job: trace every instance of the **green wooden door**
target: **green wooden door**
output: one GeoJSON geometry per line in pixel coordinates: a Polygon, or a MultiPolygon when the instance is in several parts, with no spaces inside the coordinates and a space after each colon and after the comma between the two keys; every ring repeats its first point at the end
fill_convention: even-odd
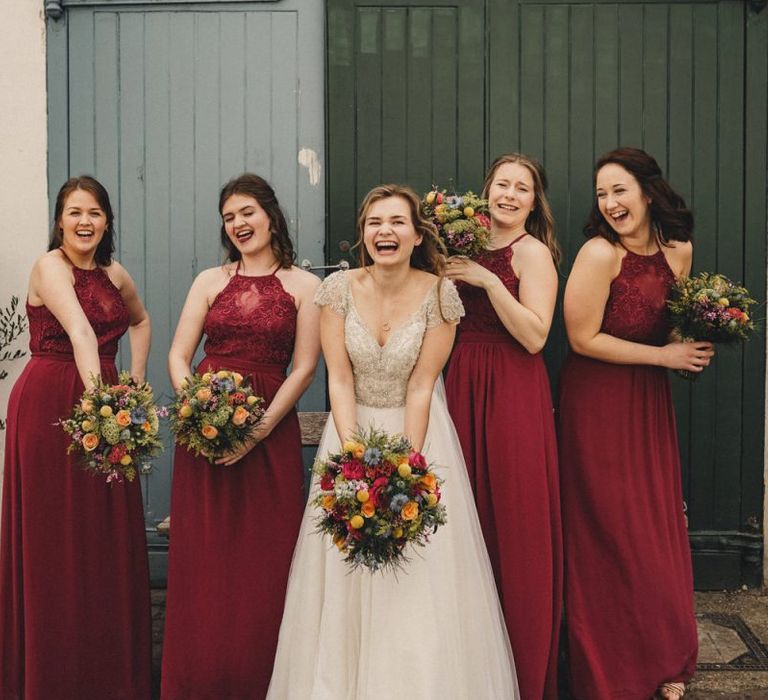
{"type": "MultiPolygon", "coordinates": [[[[248,169],[263,175],[273,184],[298,242],[298,258],[322,259],[325,233],[324,181],[320,166],[324,158],[323,109],[323,9],[321,3],[284,0],[280,2],[200,3],[120,3],[109,0],[65,1],[62,17],[48,21],[49,149],[49,185],[52,198],[67,176],[91,172],[106,185],[116,209],[118,257],[133,276],[152,318],[153,337],[148,376],[159,395],[167,401],[171,395],[166,368],[167,353],[185,296],[197,271],[222,262],[218,228],[218,189],[225,180],[248,169]]],[[[154,578],[162,578],[164,541],[154,537],[154,526],[168,514],[172,449],[167,450],[143,483],[147,524],[154,578]]],[[[304,408],[325,409],[325,391],[320,380],[304,399],[304,408]]]]}
{"type": "MultiPolygon", "coordinates": [[[[619,145],[638,145],[652,152],[696,213],[695,270],[717,270],[743,281],[762,300],[766,285],[766,153],[768,69],[768,14],[739,0],[679,2],[603,2],[591,0],[457,0],[444,2],[364,0],[329,0],[328,24],[330,250],[354,236],[354,205],[371,185],[395,178],[423,190],[433,182],[479,189],[485,165],[497,154],[516,149],[541,159],[548,171],[551,197],[565,254],[561,285],[583,240],[581,230],[592,201],[591,169],[597,155],[619,145]]],[[[762,332],[744,350],[728,349],[694,386],[673,378],[697,586],[707,588],[759,583],[762,539],[765,341],[762,332]]],[[[568,347],[560,318],[545,352],[553,381],[568,347]]]]}

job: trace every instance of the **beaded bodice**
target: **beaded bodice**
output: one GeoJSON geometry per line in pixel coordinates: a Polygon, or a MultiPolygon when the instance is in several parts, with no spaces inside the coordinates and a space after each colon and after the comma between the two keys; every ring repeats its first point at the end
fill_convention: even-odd
{"type": "MultiPolygon", "coordinates": [[[[104,270],[99,267],[89,270],[72,267],[74,278],[74,289],[81,306],[97,337],[100,356],[114,358],[117,352],[119,339],[126,331],[129,325],[129,314],[121,295],[104,270]]],[[[50,353],[71,354],[73,350],[69,337],[59,322],[46,306],[31,306],[28,302],[26,306],[29,324],[31,354],[50,353]]]]}
{"type": "Polygon", "coordinates": [[[373,407],[397,407],[404,406],[408,380],[418,359],[426,330],[442,323],[443,319],[453,322],[458,321],[464,312],[460,299],[453,283],[449,280],[442,280],[440,302],[438,306],[438,283],[432,287],[417,310],[401,325],[392,330],[386,343],[381,347],[356,310],[349,282],[349,272],[339,271],[327,277],[316,293],[315,303],[321,306],[328,305],[336,313],[344,317],[345,345],[353,370],[356,400],[360,404],[373,407]]]}
{"type": "Polygon", "coordinates": [[[609,297],[605,307],[601,331],[625,340],[661,346],[665,343],[670,329],[666,301],[670,288],[676,280],[661,249],[656,254],[645,256],[628,251],[622,260],[619,274],[611,283],[609,297]]]}
{"type": "MultiPolygon", "coordinates": [[[[458,282],[457,287],[467,315],[460,325],[458,335],[468,332],[497,333],[505,336],[509,334],[497,314],[491,303],[485,290],[481,287],[474,286],[463,282],[458,282]]],[[[513,252],[513,243],[502,248],[483,251],[473,260],[479,264],[497,275],[503,284],[515,298],[519,300],[519,280],[513,271],[511,263],[513,252]]]]}
{"type": "Polygon", "coordinates": [[[254,362],[287,366],[292,356],[296,331],[297,311],[293,297],[285,291],[280,280],[275,274],[250,277],[235,273],[214,300],[206,316],[204,327],[206,338],[204,349],[208,356],[233,357],[254,362]]]}

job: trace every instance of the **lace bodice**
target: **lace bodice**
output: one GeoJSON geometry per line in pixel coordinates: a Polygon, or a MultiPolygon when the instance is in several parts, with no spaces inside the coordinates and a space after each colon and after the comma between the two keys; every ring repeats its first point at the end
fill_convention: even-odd
{"type": "Polygon", "coordinates": [[[206,340],[204,348],[206,355],[220,357],[233,357],[253,362],[276,364],[286,368],[291,359],[295,340],[297,311],[293,297],[285,291],[278,277],[274,274],[263,276],[243,276],[236,272],[214,300],[206,316],[204,327],[206,340]]]}
{"type": "MultiPolygon", "coordinates": [[[[509,337],[509,333],[499,318],[489,299],[486,291],[482,288],[458,281],[457,288],[467,314],[466,318],[462,322],[458,330],[459,338],[462,333],[471,332],[494,333],[509,337]]],[[[519,299],[519,280],[513,271],[511,263],[513,252],[513,243],[502,248],[483,251],[473,260],[479,264],[497,275],[504,285],[516,299],[519,299]]]]}
{"type": "MultiPolygon", "coordinates": [[[[103,269],[99,267],[91,270],[81,269],[73,266],[74,289],[81,306],[97,337],[100,356],[114,359],[117,352],[119,339],[126,331],[129,325],[129,313],[119,292],[103,269]]],[[[69,337],[59,322],[46,306],[32,306],[27,302],[26,309],[29,322],[30,342],[30,350],[33,355],[44,353],[72,354],[73,350],[69,337]]]]}
{"type": "Polygon", "coordinates": [[[609,296],[604,313],[601,331],[625,340],[661,346],[665,343],[670,329],[666,301],[670,288],[676,280],[661,249],[656,254],[645,256],[628,251],[622,261],[619,274],[611,283],[609,296]]]}
{"type": "Polygon", "coordinates": [[[463,306],[453,283],[445,278],[442,282],[440,304],[438,306],[437,283],[430,289],[421,305],[401,326],[394,328],[384,346],[380,346],[356,310],[349,283],[349,272],[339,271],[327,277],[315,294],[315,303],[320,306],[328,305],[336,313],[345,318],[345,345],[353,368],[356,400],[360,404],[373,407],[396,407],[404,405],[408,380],[419,356],[425,331],[443,322],[443,318],[448,321],[457,322],[464,314],[463,306]]]}

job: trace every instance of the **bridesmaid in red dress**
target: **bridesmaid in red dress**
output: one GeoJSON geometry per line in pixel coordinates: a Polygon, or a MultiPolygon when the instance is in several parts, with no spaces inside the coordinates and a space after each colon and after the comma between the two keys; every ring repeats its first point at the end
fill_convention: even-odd
{"type": "Polygon", "coordinates": [[[104,698],[130,700],[150,698],[151,648],[149,580],[140,480],[113,486],[85,471],[76,456],[65,454],[70,439],[56,422],[70,413],[94,375],[116,383],[115,357],[119,340],[128,329],[131,352],[131,373],[139,382],[144,379],[150,340],[150,321],[127,271],[111,257],[114,250],[113,214],[106,190],[90,176],[68,179],[57,195],[51,245],[32,268],[27,297],[31,358],[10,394],[6,436],[0,552],[0,699],[73,700],[104,698]]]}
{"type": "Polygon", "coordinates": [[[291,558],[304,508],[303,473],[300,431],[294,405],[312,381],[319,354],[319,311],[312,301],[319,279],[293,265],[293,249],[286,222],[271,186],[257,175],[245,174],[227,183],[220,193],[221,238],[229,256],[226,264],[201,272],[188,294],[169,355],[169,371],[175,389],[191,373],[190,362],[204,333],[206,354],[196,371],[224,369],[238,371],[267,402],[267,413],[252,442],[212,464],[177,445],[175,456],[171,508],[172,535],[170,547],[161,693],[164,700],[243,700],[264,698],[270,681],[291,558]]]}
{"type": "Polygon", "coordinates": [[[653,158],[639,149],[621,148],[598,159],[595,171],[596,202],[585,230],[588,239],[577,256],[565,291],[564,312],[571,349],[561,374],[559,416],[561,476],[566,570],[565,604],[572,693],[578,700],[647,700],[651,697],[679,700],[696,668],[697,632],[694,615],[691,558],[684,516],[676,426],[666,367],[701,372],[713,354],[712,344],[668,342],[669,328],[665,300],[676,277],[689,274],[692,260],[692,216],[681,197],[670,188],[653,158]]]}
{"type": "Polygon", "coordinates": [[[557,293],[556,264],[561,256],[554,234],[554,220],[545,194],[546,180],[541,166],[525,155],[507,154],[495,159],[486,177],[482,195],[490,200],[491,247],[473,261],[463,258],[449,258],[447,276],[455,280],[467,314],[460,325],[446,380],[448,405],[460,438],[515,657],[521,696],[524,700],[557,698],[556,674],[562,591],[562,555],[557,455],[549,379],[541,353],[550,329],[557,293]]]}

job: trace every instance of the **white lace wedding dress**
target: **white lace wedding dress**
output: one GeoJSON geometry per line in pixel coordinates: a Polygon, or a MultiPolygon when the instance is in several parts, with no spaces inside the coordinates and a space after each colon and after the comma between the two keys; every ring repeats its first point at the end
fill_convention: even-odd
{"type": "MultiPolygon", "coordinates": [[[[438,379],[432,398],[428,429],[423,452],[443,480],[442,501],[447,507],[447,525],[439,529],[425,548],[410,549],[410,561],[398,572],[351,571],[329,539],[315,532],[316,509],[308,505],[293,558],[275,664],[268,695],[273,700],[382,700],[408,698],[420,700],[510,699],[519,697],[513,658],[458,439],[446,407],[442,379],[438,379]]],[[[358,422],[361,427],[375,426],[390,432],[403,432],[406,385],[419,354],[425,330],[441,322],[435,284],[416,313],[380,347],[356,311],[345,271],[328,276],[317,292],[315,303],[328,306],[345,318],[345,343],[354,371],[358,422]]],[[[441,305],[444,318],[457,321],[464,311],[452,281],[442,282],[441,305]]],[[[317,454],[339,451],[339,440],[332,418],[328,421],[317,454]]]]}

